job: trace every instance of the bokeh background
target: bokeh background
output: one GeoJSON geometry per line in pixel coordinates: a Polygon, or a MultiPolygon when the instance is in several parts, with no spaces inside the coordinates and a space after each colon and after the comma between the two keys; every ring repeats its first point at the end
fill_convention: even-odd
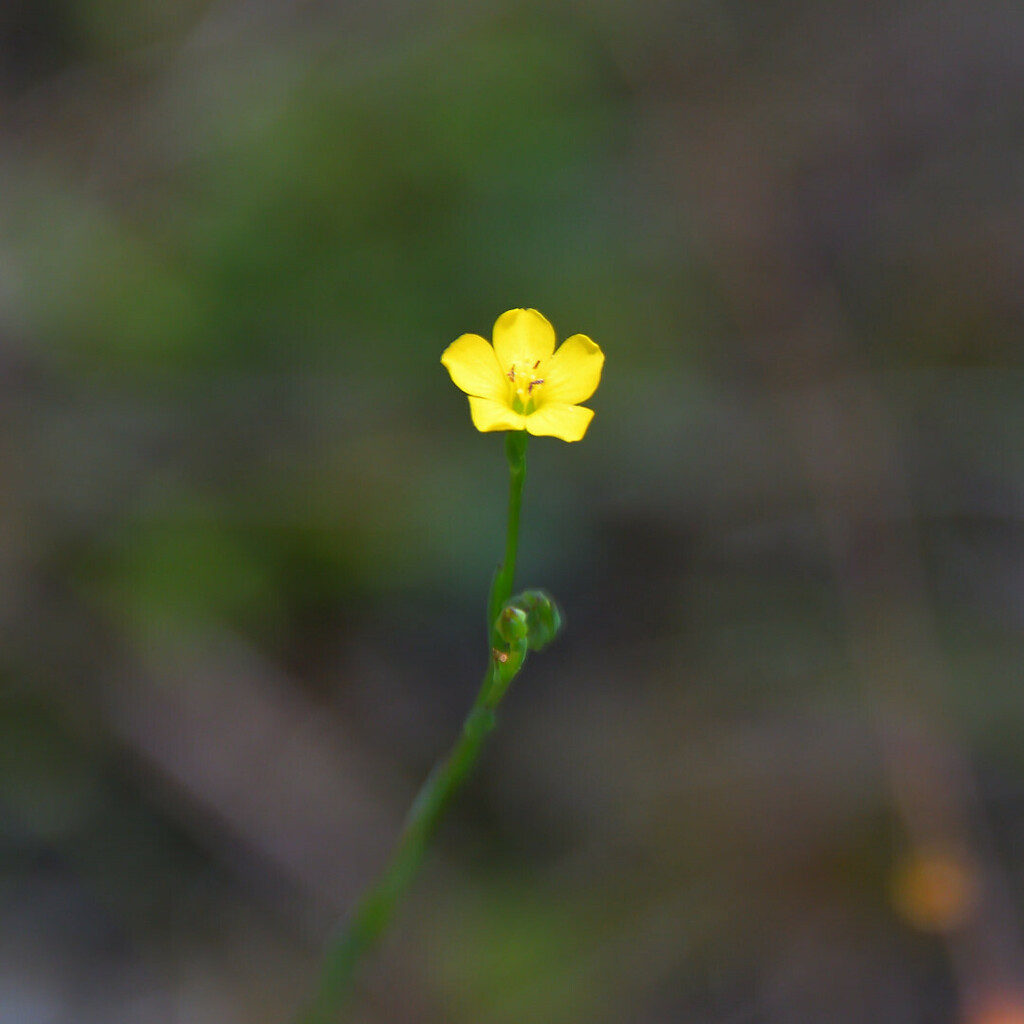
{"type": "Polygon", "coordinates": [[[417,785],[457,732],[487,658],[482,605],[502,545],[506,478],[500,435],[478,435],[438,359],[447,343],[517,305],[542,309],[562,336],[587,332],[608,355],[585,442],[531,445],[519,582],[551,589],[566,608],[568,632],[518,679],[478,774],[458,801],[393,931],[362,974],[351,1020],[369,1023],[1021,1024],[1024,889],[1024,373],[1024,8],[1014,0],[936,4],[925,0],[600,0],[417,2],[8,0],[0,11],[0,1013],[11,1024],[266,1024],[287,1021],[311,984],[322,939],[386,858],[417,785]]]}

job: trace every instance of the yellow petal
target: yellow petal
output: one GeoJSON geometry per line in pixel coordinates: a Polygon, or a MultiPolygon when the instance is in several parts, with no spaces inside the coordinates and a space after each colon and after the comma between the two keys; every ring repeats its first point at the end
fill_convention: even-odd
{"type": "Polygon", "coordinates": [[[509,393],[509,383],[499,364],[493,348],[482,336],[465,333],[448,346],[441,357],[441,362],[448,370],[455,385],[468,394],[501,401],[506,399],[509,393]]]}
{"type": "Polygon", "coordinates": [[[572,405],[587,400],[598,387],[605,357],[598,345],[585,335],[577,334],[566,340],[554,354],[544,369],[544,385],[540,394],[542,403],[555,402],[572,405]]]}
{"type": "Polygon", "coordinates": [[[496,401],[492,399],[470,396],[469,401],[472,419],[475,427],[482,432],[509,430],[523,430],[525,425],[525,417],[512,409],[503,401],[496,401]]]}
{"type": "Polygon", "coordinates": [[[536,436],[553,436],[568,442],[577,441],[582,439],[594,414],[592,410],[579,406],[560,403],[547,403],[524,419],[527,432],[536,436]]]}
{"type": "Polygon", "coordinates": [[[555,335],[553,327],[544,316],[534,309],[512,309],[501,315],[495,324],[493,331],[494,348],[501,369],[506,372],[515,365],[520,371],[531,369],[536,363],[546,361],[554,351],[555,335]]]}

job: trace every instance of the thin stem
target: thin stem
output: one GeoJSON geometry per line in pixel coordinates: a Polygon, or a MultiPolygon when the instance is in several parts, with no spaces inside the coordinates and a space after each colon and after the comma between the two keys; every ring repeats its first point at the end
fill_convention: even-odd
{"type": "Polygon", "coordinates": [[[507,432],[505,445],[510,477],[505,557],[494,578],[488,608],[488,624],[491,649],[501,647],[501,642],[496,630],[497,617],[502,607],[512,594],[517,556],[521,503],[526,470],[526,454],[528,435],[525,431],[507,432]]]}
{"type": "Polygon", "coordinates": [[[349,994],[354,973],[363,955],[375,945],[391,922],[397,904],[411,884],[420,866],[429,843],[449,803],[470,773],[477,760],[484,740],[495,724],[494,713],[475,707],[464,723],[462,732],[448,756],[437,764],[421,788],[408,814],[397,846],[388,865],[374,886],[360,901],[349,920],[342,925],[329,943],[321,971],[319,986],[311,1005],[301,1020],[303,1024],[328,1024],[337,1020],[349,994]]]}
{"type": "Polygon", "coordinates": [[[526,645],[517,660],[509,661],[506,648],[494,626],[498,612],[511,595],[517,554],[519,521],[525,470],[526,433],[507,434],[506,449],[510,472],[510,488],[505,558],[494,579],[489,600],[491,655],[485,676],[473,706],[451,751],[435,766],[418,793],[408,813],[396,848],[382,875],[358,903],[350,918],[341,924],[327,945],[316,992],[298,1024],[335,1024],[350,994],[353,977],[361,958],[377,943],[392,919],[398,902],[409,888],[423,860],[430,842],[449,804],[475,766],[487,735],[495,728],[495,711],[521,664],[526,645]]]}

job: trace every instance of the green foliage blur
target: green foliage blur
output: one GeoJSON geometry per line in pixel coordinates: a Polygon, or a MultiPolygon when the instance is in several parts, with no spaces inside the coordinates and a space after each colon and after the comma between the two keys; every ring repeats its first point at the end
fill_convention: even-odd
{"type": "Polygon", "coordinates": [[[484,762],[387,944],[364,972],[355,1019],[367,1022],[987,1022],[1019,996],[1024,817],[1022,293],[1024,14],[1017,6],[706,1],[413,3],[13,1],[0,14],[0,1020],[31,1024],[284,1022],[308,989],[323,937],[383,862],[417,784],[457,731],[488,658],[484,601],[503,542],[506,473],[500,436],[478,434],[438,359],[447,343],[517,305],[540,308],[560,334],[588,333],[608,356],[585,441],[531,443],[516,589],[543,585],[566,611],[567,631],[518,678],[484,762]],[[977,902],[906,882],[936,851],[960,850],[977,902]]]}

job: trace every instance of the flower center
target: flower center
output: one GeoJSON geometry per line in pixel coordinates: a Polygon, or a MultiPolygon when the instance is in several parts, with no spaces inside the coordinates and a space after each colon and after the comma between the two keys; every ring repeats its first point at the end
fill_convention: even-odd
{"type": "Polygon", "coordinates": [[[540,367],[540,359],[531,366],[527,364],[513,364],[506,375],[512,386],[512,404],[515,411],[526,414],[532,412],[536,406],[539,392],[545,380],[537,373],[540,367]]]}

